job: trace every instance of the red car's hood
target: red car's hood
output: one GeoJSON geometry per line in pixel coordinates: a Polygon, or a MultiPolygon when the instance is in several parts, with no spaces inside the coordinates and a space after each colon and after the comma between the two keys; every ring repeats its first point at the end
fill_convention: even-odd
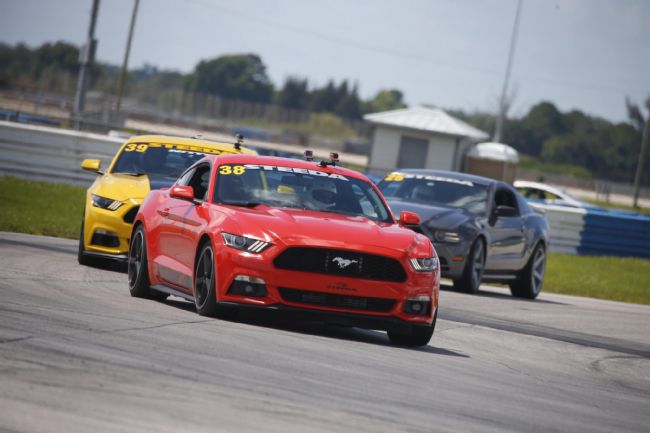
{"type": "Polygon", "coordinates": [[[340,214],[296,209],[260,207],[254,209],[222,207],[222,211],[233,218],[240,227],[243,235],[278,243],[292,245],[315,246],[368,251],[369,246],[377,253],[390,251],[394,255],[400,255],[417,246],[424,248],[428,242],[425,238],[410,230],[397,225],[377,222],[364,217],[350,216],[340,214]]]}

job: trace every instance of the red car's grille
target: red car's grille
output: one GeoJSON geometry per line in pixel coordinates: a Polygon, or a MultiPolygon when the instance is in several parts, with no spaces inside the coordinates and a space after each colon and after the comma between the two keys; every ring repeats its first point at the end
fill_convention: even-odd
{"type": "Polygon", "coordinates": [[[387,257],[351,251],[305,247],[295,247],[287,249],[275,258],[274,263],[275,267],[281,269],[309,272],[385,281],[402,282],[406,280],[406,274],[402,266],[397,260],[387,257]]]}
{"type": "Polygon", "coordinates": [[[321,292],[309,291],[286,288],[279,288],[279,292],[283,300],[288,302],[320,306],[334,308],[380,312],[389,312],[394,306],[396,301],[390,299],[341,295],[321,292]]]}

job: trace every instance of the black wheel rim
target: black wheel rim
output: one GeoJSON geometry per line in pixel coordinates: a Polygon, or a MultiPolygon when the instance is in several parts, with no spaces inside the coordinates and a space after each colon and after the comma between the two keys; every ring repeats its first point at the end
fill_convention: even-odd
{"type": "Polygon", "coordinates": [[[141,231],[138,231],[133,239],[129,253],[128,264],[128,277],[130,286],[132,289],[135,285],[142,269],[143,261],[144,241],[143,236],[141,231]]]}
{"type": "Polygon", "coordinates": [[[203,251],[199,259],[196,271],[195,282],[195,294],[197,307],[200,307],[204,305],[209,295],[214,279],[214,263],[212,251],[211,247],[206,247],[203,251]]]}
{"type": "Polygon", "coordinates": [[[541,289],[543,283],[545,268],[545,253],[544,249],[540,247],[536,251],[533,257],[532,267],[531,271],[531,287],[534,294],[538,294],[541,289]]]}
{"type": "Polygon", "coordinates": [[[475,245],[472,260],[473,258],[471,274],[471,279],[472,289],[477,290],[479,287],[481,282],[484,265],[484,250],[482,242],[478,241],[475,245]]]}

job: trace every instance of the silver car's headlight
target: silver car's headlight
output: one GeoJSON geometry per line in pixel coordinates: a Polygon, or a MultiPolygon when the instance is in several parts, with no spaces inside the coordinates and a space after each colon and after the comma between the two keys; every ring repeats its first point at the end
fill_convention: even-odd
{"type": "Polygon", "coordinates": [[[92,194],[92,202],[93,206],[108,210],[115,211],[124,204],[120,201],[107,198],[92,194]]]}
{"type": "Polygon", "coordinates": [[[451,231],[436,230],[434,234],[435,240],[439,242],[456,243],[460,242],[461,240],[459,233],[451,231]]]}
{"type": "Polygon", "coordinates": [[[413,268],[418,272],[432,272],[436,270],[438,266],[438,261],[436,257],[430,257],[426,258],[410,258],[410,262],[413,268]]]}
{"type": "Polygon", "coordinates": [[[272,245],[267,242],[243,236],[236,235],[224,232],[222,232],[222,237],[224,244],[228,246],[239,250],[258,254],[262,252],[266,249],[272,245]]]}

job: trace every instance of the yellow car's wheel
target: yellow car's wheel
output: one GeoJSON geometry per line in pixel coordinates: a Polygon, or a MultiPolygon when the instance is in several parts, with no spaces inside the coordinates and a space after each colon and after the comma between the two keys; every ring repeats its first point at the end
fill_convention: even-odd
{"type": "Polygon", "coordinates": [[[84,241],[85,223],[84,225],[85,215],[85,208],[82,214],[80,234],[79,238],[78,253],[78,263],[85,266],[97,266],[101,264],[100,259],[93,257],[89,256],[85,254],[84,241]]]}

